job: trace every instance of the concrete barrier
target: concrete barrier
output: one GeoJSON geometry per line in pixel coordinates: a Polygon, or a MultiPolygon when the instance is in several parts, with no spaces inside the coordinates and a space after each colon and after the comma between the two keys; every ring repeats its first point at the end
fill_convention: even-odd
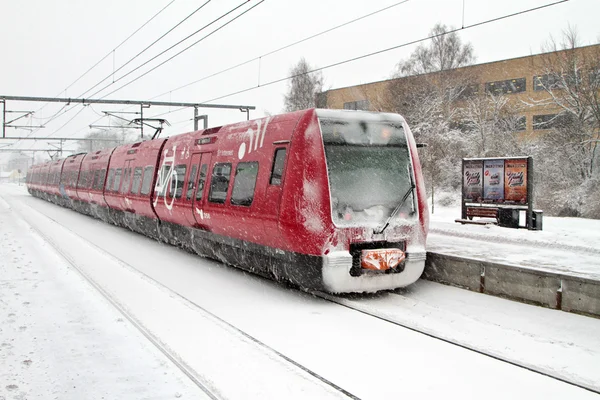
{"type": "Polygon", "coordinates": [[[482,293],[504,297],[523,302],[536,304],[551,308],[600,317],[600,281],[551,272],[543,271],[443,254],[428,252],[423,279],[451,285],[482,293]]]}

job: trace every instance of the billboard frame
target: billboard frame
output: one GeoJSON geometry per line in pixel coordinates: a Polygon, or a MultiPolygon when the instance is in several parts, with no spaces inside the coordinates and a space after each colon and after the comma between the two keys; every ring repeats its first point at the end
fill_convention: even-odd
{"type": "Polygon", "coordinates": [[[533,157],[529,156],[519,156],[517,157],[495,157],[473,158],[463,158],[461,167],[462,179],[461,178],[462,186],[461,215],[462,221],[468,221],[467,208],[478,208],[524,210],[526,211],[526,228],[530,230],[536,229],[534,225],[533,195],[534,191],[533,157]],[[500,161],[504,164],[503,171],[505,175],[506,160],[526,160],[526,203],[520,204],[504,200],[508,194],[503,191],[503,199],[495,201],[488,199],[484,199],[485,191],[485,183],[484,174],[486,161],[500,161]],[[466,171],[464,166],[473,169],[473,162],[481,162],[481,172],[480,176],[481,182],[481,194],[476,202],[471,197],[467,198],[467,185],[465,181],[466,171]]]}

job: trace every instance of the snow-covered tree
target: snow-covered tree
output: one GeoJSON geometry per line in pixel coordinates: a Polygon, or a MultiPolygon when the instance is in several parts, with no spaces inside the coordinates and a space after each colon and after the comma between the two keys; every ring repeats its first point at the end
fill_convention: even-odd
{"type": "Polygon", "coordinates": [[[292,77],[289,83],[288,91],[284,96],[285,111],[293,111],[316,107],[317,105],[317,98],[322,91],[324,79],[321,72],[308,72],[313,69],[303,57],[299,62],[291,68],[290,73],[292,77]]]}

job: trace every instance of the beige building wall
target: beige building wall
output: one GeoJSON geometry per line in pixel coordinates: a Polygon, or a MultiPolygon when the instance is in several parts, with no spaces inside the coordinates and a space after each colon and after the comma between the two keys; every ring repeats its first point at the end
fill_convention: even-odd
{"type": "MultiPolygon", "coordinates": [[[[479,93],[484,93],[487,84],[500,81],[525,79],[525,88],[523,92],[506,94],[510,105],[517,107],[519,114],[526,117],[526,133],[534,133],[533,116],[555,114],[561,111],[557,106],[530,105],[549,99],[549,94],[543,90],[534,91],[534,76],[544,75],[544,58],[548,54],[540,54],[480,64],[456,69],[451,72],[473,77],[473,84],[477,84],[479,93]]],[[[357,109],[367,109],[373,111],[393,111],[391,110],[381,109],[382,99],[388,85],[393,79],[325,91],[327,107],[336,109],[353,108],[358,105],[357,109]],[[368,107],[359,107],[367,105],[364,100],[368,101],[368,107]]],[[[431,79],[433,74],[428,74],[401,78],[397,79],[409,79],[417,82],[420,80],[431,79]]],[[[594,45],[574,49],[578,52],[600,51],[600,45],[594,45]]],[[[536,133],[544,129],[537,129],[536,133]]]]}

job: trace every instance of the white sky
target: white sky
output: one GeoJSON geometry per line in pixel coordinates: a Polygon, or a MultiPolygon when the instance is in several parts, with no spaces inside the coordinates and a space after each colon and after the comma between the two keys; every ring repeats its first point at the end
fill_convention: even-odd
{"type": "MultiPolygon", "coordinates": [[[[103,62],[65,93],[64,89],[168,3],[171,0],[85,0],[23,0],[17,1],[1,0],[0,32],[3,61],[0,65],[0,95],[78,97],[113,71],[113,60],[117,68],[180,21],[200,5],[201,1],[177,0],[142,30],[103,62]]],[[[108,97],[112,99],[148,100],[160,94],[350,20],[399,2],[399,0],[372,0],[367,2],[352,0],[266,0],[255,9],[145,77],[108,97]]],[[[463,0],[411,0],[383,12],[262,59],[259,78],[262,83],[286,77],[291,66],[303,56],[312,64],[319,67],[424,37],[436,22],[457,26],[462,26],[463,0]]],[[[600,13],[600,2],[596,0],[572,0],[552,7],[462,31],[461,37],[474,46],[478,62],[486,62],[537,53],[550,35],[558,36],[570,24],[578,29],[583,44],[592,44],[600,38],[597,17],[600,13]]],[[[407,57],[416,44],[325,70],[326,88],[334,88],[387,79],[400,59],[407,57]]],[[[259,66],[255,61],[243,67],[155,99],[169,101],[202,102],[257,85],[259,66]]],[[[116,75],[115,79],[239,4],[244,0],[212,0],[208,5],[116,75]]],[[[468,25],[552,2],[552,0],[465,0],[464,23],[468,25]]],[[[33,135],[79,137],[89,132],[88,125],[99,118],[96,112],[123,109],[119,107],[95,105],[85,109],[63,127],[81,108],[75,108],[49,123],[33,135]]],[[[283,82],[218,100],[217,103],[254,105],[258,109],[250,113],[252,118],[281,112],[287,83],[283,82]]],[[[189,109],[164,115],[173,126],[164,134],[174,134],[191,130],[193,111],[189,109]]],[[[240,121],[246,115],[234,110],[223,111],[208,109],[200,112],[209,114],[209,126],[240,121]]],[[[102,97],[201,37],[201,33],[171,52],[95,96],[102,97]]],[[[64,104],[50,104],[36,114],[36,118],[48,118],[58,111],[64,104]]],[[[37,110],[42,104],[9,102],[8,110],[37,110]]],[[[48,147],[46,142],[21,142],[14,147],[48,147]]],[[[25,136],[31,133],[26,130],[7,129],[7,136],[25,136]]],[[[160,114],[170,109],[153,107],[145,112],[145,116],[160,114]]],[[[38,125],[40,121],[34,118],[22,120],[27,124],[38,125]]],[[[249,0],[243,10],[259,1],[249,0]]],[[[97,123],[108,124],[108,119],[97,123]]]]}

